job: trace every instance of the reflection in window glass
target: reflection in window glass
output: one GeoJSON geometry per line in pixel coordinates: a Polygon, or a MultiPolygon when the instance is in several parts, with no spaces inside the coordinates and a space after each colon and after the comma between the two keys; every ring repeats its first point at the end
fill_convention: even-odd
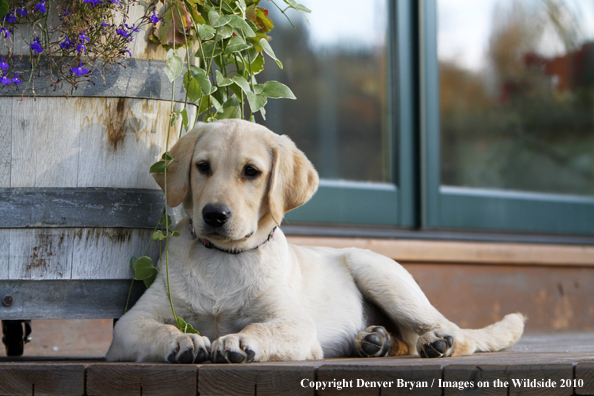
{"type": "Polygon", "coordinates": [[[266,121],[262,123],[277,133],[289,135],[312,161],[322,178],[368,181],[391,181],[390,145],[388,139],[387,97],[390,87],[387,79],[388,61],[387,38],[387,0],[326,0],[322,1],[305,0],[299,1],[313,11],[307,15],[310,25],[296,12],[287,12],[296,29],[287,20],[271,3],[261,4],[269,9],[271,19],[276,23],[271,35],[273,48],[277,56],[283,63],[284,69],[280,70],[270,59],[266,59],[266,70],[257,77],[261,80],[276,80],[287,84],[295,93],[297,100],[269,100],[266,109],[266,121]]]}
{"type": "Polygon", "coordinates": [[[440,73],[440,105],[442,153],[442,184],[447,185],[572,194],[594,195],[594,0],[438,0],[438,50],[440,73]]]}

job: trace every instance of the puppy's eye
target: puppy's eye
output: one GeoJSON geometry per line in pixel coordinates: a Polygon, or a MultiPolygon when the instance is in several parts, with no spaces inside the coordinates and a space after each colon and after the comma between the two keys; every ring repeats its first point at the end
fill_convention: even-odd
{"type": "Polygon", "coordinates": [[[210,164],[206,161],[202,161],[198,163],[196,165],[199,171],[204,174],[208,174],[210,171],[210,164]]]}
{"type": "Polygon", "coordinates": [[[256,168],[250,165],[247,165],[244,169],[244,176],[252,178],[257,177],[261,172],[256,168]]]}

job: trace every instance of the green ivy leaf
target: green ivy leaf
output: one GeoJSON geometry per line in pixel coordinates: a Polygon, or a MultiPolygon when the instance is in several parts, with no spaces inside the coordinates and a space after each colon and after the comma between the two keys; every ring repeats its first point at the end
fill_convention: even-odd
{"type": "Polygon", "coordinates": [[[233,80],[229,78],[224,76],[219,70],[216,70],[216,73],[217,85],[221,87],[227,86],[233,84],[233,80]]]}
{"type": "Polygon", "coordinates": [[[153,275],[145,279],[143,279],[143,281],[147,289],[153,284],[156,278],[158,272],[154,272],[153,275]]]}
{"type": "Polygon", "coordinates": [[[246,37],[253,37],[257,35],[254,31],[246,21],[242,18],[236,15],[230,15],[230,18],[229,25],[237,29],[238,29],[244,33],[246,37]]]}
{"type": "Polygon", "coordinates": [[[164,161],[158,161],[151,166],[149,170],[150,173],[154,173],[161,174],[165,173],[166,169],[166,165],[164,161]]]}
{"type": "Polygon", "coordinates": [[[251,92],[250,86],[249,85],[247,81],[243,76],[239,75],[234,75],[232,79],[244,92],[251,92]]]}
{"type": "Polygon", "coordinates": [[[258,54],[258,55],[251,64],[251,68],[250,70],[253,75],[259,74],[264,68],[264,58],[262,54],[258,54]]]}
{"type": "Polygon", "coordinates": [[[195,55],[200,58],[204,57],[205,58],[210,58],[211,56],[215,57],[221,54],[223,51],[218,44],[211,40],[212,41],[207,41],[202,43],[202,48],[197,51],[195,55]]]}
{"type": "Polygon", "coordinates": [[[181,112],[182,120],[182,126],[186,129],[184,130],[188,130],[189,126],[189,118],[187,112],[188,111],[184,108],[181,112]]]}
{"type": "Polygon", "coordinates": [[[255,94],[251,92],[246,92],[246,97],[247,95],[248,102],[253,113],[257,112],[265,106],[267,102],[267,98],[264,95],[260,94],[255,94]]]}
{"type": "Polygon", "coordinates": [[[215,35],[217,30],[208,25],[202,24],[198,24],[197,27],[197,32],[200,39],[204,40],[208,40],[212,39],[215,35]]]}
{"type": "Polygon", "coordinates": [[[167,65],[165,68],[165,72],[171,83],[180,76],[182,72],[183,67],[183,63],[182,58],[178,55],[177,51],[170,49],[167,54],[167,65]]]}
{"type": "Polygon", "coordinates": [[[241,117],[241,112],[239,100],[236,96],[232,96],[223,104],[221,109],[218,114],[218,119],[222,119],[239,118],[241,117]]]}
{"type": "Polygon", "coordinates": [[[307,13],[311,13],[311,10],[305,6],[293,0],[284,0],[285,2],[286,3],[290,5],[293,8],[299,11],[307,13]]]}
{"type": "Polygon", "coordinates": [[[295,95],[293,93],[290,88],[283,84],[277,81],[268,81],[263,84],[262,95],[267,96],[265,97],[277,99],[279,98],[296,99],[295,95]]]}
{"type": "Polygon", "coordinates": [[[141,256],[137,261],[135,267],[135,271],[134,280],[143,280],[151,277],[155,275],[160,271],[154,266],[153,261],[150,257],[146,256],[141,256]]]}
{"type": "Polygon", "coordinates": [[[264,52],[274,60],[282,70],[283,66],[280,60],[278,60],[272,49],[270,45],[266,39],[261,39],[259,43],[262,47],[264,52]]]}
{"type": "MultiPolygon", "coordinates": [[[[222,27],[226,25],[231,21],[232,17],[232,15],[222,15],[224,16],[219,16],[220,17],[214,19],[214,23],[211,19],[211,26],[214,28],[218,28],[222,27]]],[[[209,13],[209,20],[210,18],[210,14],[212,11],[210,12],[209,13]]],[[[218,12],[217,15],[218,16],[218,12]]]]}
{"type": "Polygon", "coordinates": [[[219,13],[213,9],[208,12],[208,19],[211,26],[215,25],[220,17],[219,13]]]}
{"type": "Polygon", "coordinates": [[[187,83],[185,86],[186,93],[188,94],[188,98],[191,102],[195,102],[199,100],[202,94],[201,87],[197,80],[193,78],[191,78],[187,83]]]}
{"type": "Polygon", "coordinates": [[[225,50],[225,54],[230,54],[236,52],[242,51],[248,49],[252,47],[251,43],[247,43],[243,38],[239,36],[235,36],[230,39],[225,50]]]}
{"type": "Polygon", "coordinates": [[[130,266],[133,272],[134,270],[135,272],[135,267],[138,259],[134,256],[132,256],[130,260],[130,266]]]}
{"type": "Polygon", "coordinates": [[[225,25],[218,29],[217,28],[217,33],[214,39],[214,41],[218,41],[231,37],[233,33],[233,29],[234,28],[229,25],[225,25]]]}
{"type": "Polygon", "coordinates": [[[188,323],[183,319],[181,317],[177,317],[176,322],[176,324],[179,330],[183,333],[201,334],[197,331],[197,330],[193,328],[193,326],[188,323]]]}
{"type": "Polygon", "coordinates": [[[159,230],[158,230],[154,232],[152,236],[152,240],[157,241],[161,241],[165,239],[165,235],[159,230]]]}
{"type": "Polygon", "coordinates": [[[176,161],[175,160],[171,154],[172,153],[166,152],[161,156],[163,157],[160,157],[164,160],[172,161],[176,161]]]}
{"type": "Polygon", "coordinates": [[[190,69],[194,80],[198,82],[204,94],[212,94],[211,90],[212,88],[210,80],[205,70],[197,67],[192,66],[190,69]]]}
{"type": "Polygon", "coordinates": [[[5,1],[7,0],[0,0],[0,19],[7,15],[9,12],[9,4],[5,1]]]}
{"type": "Polygon", "coordinates": [[[168,225],[172,224],[172,221],[170,216],[164,211],[163,211],[160,218],[158,222],[159,225],[163,225],[168,224],[168,225]],[[167,220],[167,224],[166,222],[167,220]]]}

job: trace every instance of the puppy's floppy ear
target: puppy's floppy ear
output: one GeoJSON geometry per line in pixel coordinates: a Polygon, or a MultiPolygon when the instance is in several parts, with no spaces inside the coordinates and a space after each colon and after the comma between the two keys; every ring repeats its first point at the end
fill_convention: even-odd
{"type": "MultiPolygon", "coordinates": [[[[199,138],[203,133],[205,128],[201,125],[198,126],[180,138],[170,150],[171,155],[176,161],[171,162],[168,166],[167,175],[167,203],[169,207],[174,207],[182,203],[190,191],[190,167],[195,148],[199,138]]],[[[160,187],[164,190],[165,180],[164,174],[155,174],[153,176],[160,187]]]]}
{"type": "Polygon", "coordinates": [[[316,191],[319,183],[319,178],[317,173],[313,166],[301,150],[297,149],[296,145],[285,135],[276,137],[272,147],[273,159],[273,165],[269,187],[268,196],[271,216],[279,225],[285,213],[302,205],[308,201],[316,191]]]}

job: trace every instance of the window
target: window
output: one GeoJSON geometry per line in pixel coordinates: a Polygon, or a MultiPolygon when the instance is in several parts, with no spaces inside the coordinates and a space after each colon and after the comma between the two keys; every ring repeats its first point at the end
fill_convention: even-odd
{"type": "Polygon", "coordinates": [[[297,15],[292,18],[297,30],[275,9],[275,50],[286,67],[281,71],[268,66],[265,78],[282,81],[291,87],[299,100],[270,102],[265,125],[277,132],[289,135],[313,162],[321,176],[321,187],[310,203],[286,215],[290,223],[371,225],[414,230],[471,230],[580,235],[594,234],[594,4],[589,0],[449,0],[402,1],[376,0],[330,0],[322,2],[302,0],[312,10],[310,26],[297,15]]]}
{"type": "Polygon", "coordinates": [[[437,43],[426,41],[425,53],[426,75],[425,97],[430,103],[426,110],[426,135],[433,145],[428,147],[428,170],[434,177],[426,186],[428,206],[426,226],[441,227],[585,234],[594,232],[594,3],[588,0],[489,0],[478,2],[470,0],[438,0],[425,3],[425,35],[437,38],[437,43]]]}
{"type": "Polygon", "coordinates": [[[297,101],[277,101],[268,103],[265,125],[276,132],[289,135],[314,164],[321,177],[320,189],[311,202],[287,215],[288,220],[315,223],[334,223],[396,225],[402,224],[400,189],[396,173],[399,159],[396,153],[395,101],[392,22],[394,11],[390,0],[370,0],[366,2],[355,0],[332,0],[322,1],[305,0],[301,2],[313,11],[307,17],[312,21],[310,26],[299,15],[291,14],[291,19],[297,29],[274,7],[269,7],[276,23],[274,31],[275,51],[284,64],[284,71],[270,66],[264,71],[266,80],[278,80],[289,85],[297,97],[297,101]],[[370,204],[362,211],[360,205],[365,202],[370,204]]]}

